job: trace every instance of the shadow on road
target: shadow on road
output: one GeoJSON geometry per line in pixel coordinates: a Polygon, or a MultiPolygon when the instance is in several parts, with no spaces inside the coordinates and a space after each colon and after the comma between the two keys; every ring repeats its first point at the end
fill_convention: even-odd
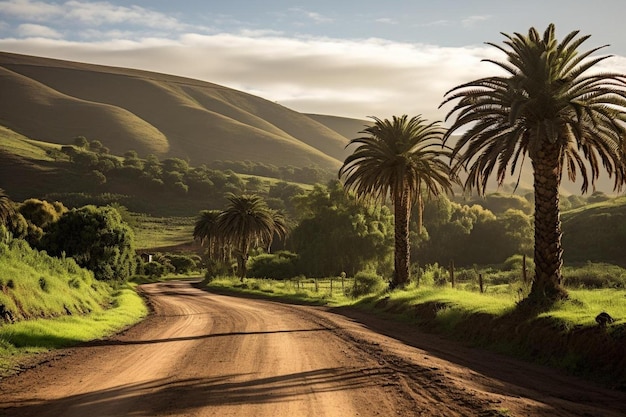
{"type": "Polygon", "coordinates": [[[20,404],[7,404],[0,401],[0,416],[54,416],[67,414],[84,416],[95,415],[169,415],[170,411],[183,412],[191,412],[195,409],[210,406],[238,406],[295,401],[300,397],[318,393],[356,389],[371,386],[380,379],[370,378],[374,374],[384,377],[390,370],[362,368],[352,369],[338,367],[260,378],[256,378],[249,374],[233,374],[211,378],[176,380],[164,379],[138,384],[118,386],[109,389],[47,401],[30,400],[20,404]],[[113,410],[117,414],[108,414],[113,410]]]}
{"type": "Polygon", "coordinates": [[[272,334],[291,333],[314,332],[324,332],[331,331],[331,329],[325,328],[314,328],[310,329],[300,329],[284,330],[262,331],[240,332],[218,333],[191,336],[173,337],[163,339],[141,340],[117,340],[113,339],[105,340],[98,340],[84,343],[76,347],[110,346],[137,345],[145,345],[163,343],[167,343],[197,340],[224,337],[226,337],[272,334]]]}

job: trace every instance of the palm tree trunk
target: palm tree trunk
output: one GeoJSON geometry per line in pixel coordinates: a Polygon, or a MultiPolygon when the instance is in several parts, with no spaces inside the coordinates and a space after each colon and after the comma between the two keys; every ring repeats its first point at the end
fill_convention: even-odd
{"type": "Polygon", "coordinates": [[[238,274],[241,282],[243,282],[246,276],[247,272],[247,255],[243,253],[238,251],[236,255],[238,267],[238,274]]]}
{"type": "Polygon", "coordinates": [[[563,280],[561,271],[563,250],[561,243],[562,234],[559,207],[559,188],[561,180],[561,152],[557,144],[546,144],[533,158],[535,201],[535,246],[534,250],[535,276],[529,299],[539,303],[550,303],[568,297],[562,285],[563,280]]]}
{"type": "Polygon", "coordinates": [[[422,194],[421,189],[418,191],[417,198],[417,219],[418,233],[421,237],[422,234],[423,228],[423,217],[424,203],[422,194]]]}
{"type": "Polygon", "coordinates": [[[392,287],[402,287],[408,285],[410,278],[410,251],[409,230],[410,204],[409,194],[404,190],[399,195],[394,196],[394,231],[395,235],[394,272],[394,277],[392,281],[392,287]]]}

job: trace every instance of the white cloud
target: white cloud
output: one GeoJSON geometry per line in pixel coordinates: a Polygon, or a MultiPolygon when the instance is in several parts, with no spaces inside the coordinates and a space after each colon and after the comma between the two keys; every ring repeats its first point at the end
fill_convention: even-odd
{"type": "Polygon", "coordinates": [[[331,18],[323,15],[317,12],[306,10],[299,8],[290,8],[289,11],[298,15],[303,16],[317,24],[330,23],[335,20],[331,18]]]}
{"type": "Polygon", "coordinates": [[[185,34],[176,39],[148,38],[136,41],[76,42],[41,40],[0,40],[2,50],[110,65],[144,69],[200,79],[249,92],[299,111],[329,114],[361,118],[371,115],[386,117],[396,114],[422,114],[429,119],[442,119],[446,111],[437,109],[446,91],[454,86],[494,70],[491,65],[479,61],[484,58],[495,53],[485,48],[444,48],[431,45],[396,43],[379,39],[345,40],[322,38],[289,38],[277,36],[247,36],[231,34],[204,35],[198,34],[185,34]]]}
{"type": "Polygon", "coordinates": [[[156,12],[134,5],[129,7],[119,6],[106,2],[95,2],[71,0],[64,3],[64,8],[67,14],[66,17],[70,20],[76,20],[88,25],[115,24],[120,24],[127,23],[140,26],[165,29],[184,29],[185,25],[181,23],[177,20],[161,13],[156,12]]]}
{"type": "Polygon", "coordinates": [[[481,22],[483,22],[490,19],[492,17],[488,15],[473,15],[475,16],[470,16],[462,20],[462,25],[467,28],[472,27],[481,22]]]}
{"type": "Polygon", "coordinates": [[[398,24],[398,23],[395,19],[389,18],[379,18],[375,20],[378,23],[394,25],[398,24]]]}
{"type": "Polygon", "coordinates": [[[59,32],[49,27],[37,24],[22,24],[18,26],[17,31],[18,35],[22,37],[36,37],[58,39],[62,38],[62,34],[59,32]]]}
{"type": "Polygon", "coordinates": [[[10,0],[6,1],[0,2],[0,14],[4,14],[11,17],[26,19],[32,21],[42,21],[56,18],[63,15],[63,8],[61,5],[54,3],[48,3],[39,1],[23,0],[10,0]]]}
{"type": "Polygon", "coordinates": [[[105,1],[94,2],[81,0],[70,0],[63,3],[49,3],[40,1],[24,0],[9,0],[0,3],[0,14],[15,18],[22,19],[26,22],[47,22],[49,27],[64,23],[84,25],[91,27],[105,25],[119,25],[128,24],[140,27],[155,28],[162,30],[174,30],[179,31],[191,28],[190,27],[167,15],[134,5],[128,7],[115,5],[105,1]]]}
{"type": "MultiPolygon", "coordinates": [[[[394,42],[375,38],[350,40],[313,37],[286,37],[277,32],[252,32],[212,34],[186,33],[171,39],[158,36],[132,39],[123,32],[107,34],[109,41],[72,42],[59,39],[0,39],[0,50],[107,65],[127,67],[178,75],[203,80],[248,92],[279,103],[298,111],[361,118],[372,115],[382,117],[405,114],[412,115],[420,114],[431,120],[442,120],[451,107],[438,108],[448,90],[460,84],[480,77],[497,74],[500,69],[495,65],[480,61],[485,58],[504,60],[503,54],[495,48],[484,45],[473,47],[442,47],[434,45],[394,42]]],[[[626,57],[616,57],[603,62],[603,68],[626,73],[626,57]]],[[[97,31],[92,38],[101,39],[97,31]]]]}

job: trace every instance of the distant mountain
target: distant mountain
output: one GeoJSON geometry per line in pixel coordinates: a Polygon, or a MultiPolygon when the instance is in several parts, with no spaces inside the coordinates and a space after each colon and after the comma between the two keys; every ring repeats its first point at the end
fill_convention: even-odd
{"type": "Polygon", "coordinates": [[[89,140],[99,140],[116,155],[133,149],[141,155],[154,154],[160,158],[177,157],[185,159],[194,165],[219,160],[248,160],[281,166],[291,165],[300,167],[314,165],[326,168],[337,168],[349,153],[345,148],[351,128],[345,126],[363,125],[362,121],[332,117],[308,116],[262,98],[211,83],[152,72],[88,64],[6,53],[0,53],[0,89],[4,98],[0,102],[0,124],[33,139],[60,144],[70,144],[76,136],[84,136],[89,140]]]}

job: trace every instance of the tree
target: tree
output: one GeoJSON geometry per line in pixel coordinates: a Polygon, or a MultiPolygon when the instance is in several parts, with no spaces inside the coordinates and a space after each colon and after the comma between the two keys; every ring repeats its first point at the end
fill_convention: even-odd
{"type": "Polygon", "coordinates": [[[0,224],[2,225],[6,224],[14,212],[13,203],[6,194],[4,190],[0,188],[0,224]]]}
{"type": "Polygon", "coordinates": [[[526,155],[531,160],[534,179],[535,212],[534,260],[536,267],[535,277],[529,298],[532,302],[549,303],[568,296],[562,285],[562,237],[559,207],[559,188],[564,170],[573,182],[579,170],[582,178],[581,192],[586,192],[590,184],[594,185],[602,165],[613,178],[616,191],[621,189],[626,179],[626,157],[624,149],[626,90],[626,76],[614,73],[589,73],[591,68],[610,56],[591,57],[601,46],[579,54],[578,49],[590,36],[578,37],[578,31],[571,32],[559,44],[556,38],[554,24],[549,24],[542,38],[534,27],[526,34],[505,35],[504,47],[488,43],[506,54],[507,62],[487,61],[498,66],[506,75],[483,78],[460,85],[448,91],[442,105],[458,100],[446,118],[456,115],[456,119],[444,137],[447,141],[461,127],[468,127],[453,148],[453,172],[468,166],[467,188],[477,187],[479,193],[484,194],[488,178],[495,169],[498,183],[502,184],[509,169],[514,174],[518,163],[522,165],[526,155]]]}
{"type": "MultiPolygon", "coordinates": [[[[412,203],[416,200],[421,218],[422,193],[426,193],[430,196],[452,191],[452,181],[448,165],[440,158],[448,152],[442,147],[442,139],[444,132],[437,122],[428,124],[420,115],[410,119],[404,115],[400,117],[394,116],[391,121],[373,117],[375,124],[360,132],[369,135],[354,139],[348,145],[359,145],[352,155],[348,156],[339,171],[339,177],[344,179],[345,188],[354,192],[360,198],[383,202],[390,196],[394,207],[395,231],[394,276],[391,287],[404,286],[409,282],[410,274],[409,270],[410,260],[409,223],[412,203]]],[[[421,232],[421,219],[417,220],[421,232]]]]}
{"type": "Polygon", "coordinates": [[[256,195],[241,195],[227,194],[229,203],[226,209],[220,212],[204,210],[196,222],[194,229],[194,238],[202,240],[208,239],[210,243],[215,242],[222,246],[233,246],[237,261],[239,275],[242,281],[246,275],[246,265],[250,250],[254,248],[265,247],[271,243],[274,236],[284,237],[287,231],[286,222],[281,214],[270,209],[262,198],[256,195]]]}
{"type": "Polygon", "coordinates": [[[73,139],[74,145],[75,145],[80,148],[85,149],[87,149],[89,146],[89,141],[83,136],[78,136],[73,139]]]}
{"type": "Polygon", "coordinates": [[[85,267],[93,271],[96,278],[100,280],[115,280],[122,281],[127,279],[135,272],[136,264],[136,256],[134,248],[134,236],[130,227],[123,222],[117,210],[112,207],[85,206],[78,209],[73,209],[63,214],[58,221],[51,225],[41,241],[41,249],[45,249],[51,255],[72,257],[80,266],[85,267]]]}
{"type": "Polygon", "coordinates": [[[224,245],[220,243],[221,239],[218,227],[218,219],[220,214],[220,210],[203,210],[200,213],[195,223],[193,234],[194,239],[199,241],[202,246],[206,241],[208,248],[207,250],[209,258],[216,260],[224,261],[226,252],[224,245]]]}
{"type": "Polygon", "coordinates": [[[370,267],[380,273],[388,273],[392,266],[393,236],[393,219],[389,209],[385,206],[379,207],[364,204],[356,199],[354,195],[346,193],[338,180],[332,180],[326,187],[318,184],[308,193],[297,198],[296,203],[302,219],[290,235],[288,247],[299,255],[297,273],[311,276],[338,276],[343,272],[351,276],[370,267]]]}

